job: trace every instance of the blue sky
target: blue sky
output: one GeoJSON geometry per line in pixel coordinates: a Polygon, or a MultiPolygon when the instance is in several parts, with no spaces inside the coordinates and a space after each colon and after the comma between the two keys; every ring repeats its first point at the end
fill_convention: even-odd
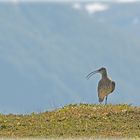
{"type": "Polygon", "coordinates": [[[24,113],[39,112],[54,109],[72,103],[98,103],[97,92],[97,84],[100,78],[98,74],[94,76],[88,81],[84,78],[88,73],[103,66],[107,68],[109,75],[116,83],[116,90],[108,97],[108,102],[113,104],[124,103],[135,105],[140,105],[139,100],[140,96],[139,93],[140,89],[139,84],[140,55],[139,39],[140,31],[140,3],[133,0],[129,1],[117,0],[114,2],[109,1],[91,2],[62,2],[54,3],[56,2],[34,3],[36,2],[29,3],[24,1],[20,2],[16,0],[6,3],[1,3],[0,8],[0,37],[0,62],[1,66],[0,73],[0,113],[24,113]]]}

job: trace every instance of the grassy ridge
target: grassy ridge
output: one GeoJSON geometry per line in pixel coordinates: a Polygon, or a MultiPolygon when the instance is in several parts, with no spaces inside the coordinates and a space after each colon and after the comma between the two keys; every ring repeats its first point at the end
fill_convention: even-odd
{"type": "Polygon", "coordinates": [[[51,112],[45,112],[37,114],[33,113],[29,115],[16,115],[12,114],[6,115],[0,115],[0,136],[3,137],[99,137],[97,136],[104,137],[140,137],[140,108],[127,105],[97,105],[81,104],[79,105],[69,105],[64,107],[60,109],[55,110],[51,112]]]}

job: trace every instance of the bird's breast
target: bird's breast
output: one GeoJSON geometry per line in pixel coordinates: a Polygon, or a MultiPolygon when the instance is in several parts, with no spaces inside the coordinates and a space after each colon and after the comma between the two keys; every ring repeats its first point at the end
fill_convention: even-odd
{"type": "Polygon", "coordinates": [[[112,81],[109,79],[102,79],[99,81],[98,88],[98,92],[104,92],[104,94],[107,94],[111,92],[112,90],[112,81]]]}

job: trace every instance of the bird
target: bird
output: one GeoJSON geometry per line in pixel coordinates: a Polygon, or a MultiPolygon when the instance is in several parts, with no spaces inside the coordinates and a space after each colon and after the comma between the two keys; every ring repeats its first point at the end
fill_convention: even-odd
{"type": "Polygon", "coordinates": [[[93,75],[97,73],[100,73],[101,74],[101,78],[99,82],[98,83],[98,89],[97,87],[99,101],[100,105],[104,100],[105,97],[105,104],[107,104],[107,99],[109,94],[113,92],[115,89],[115,82],[111,80],[112,79],[108,77],[107,71],[105,67],[101,67],[100,69],[93,71],[86,76],[87,80],[88,79],[93,75]]]}

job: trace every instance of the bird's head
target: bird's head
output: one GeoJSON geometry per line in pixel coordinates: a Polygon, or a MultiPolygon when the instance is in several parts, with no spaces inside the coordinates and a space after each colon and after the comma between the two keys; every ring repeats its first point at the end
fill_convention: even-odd
{"type": "Polygon", "coordinates": [[[88,79],[93,75],[97,73],[99,73],[103,75],[105,72],[106,74],[106,68],[103,67],[90,73],[85,77],[88,79]]]}
{"type": "Polygon", "coordinates": [[[101,74],[102,74],[106,72],[106,68],[103,67],[98,70],[96,71],[101,74]]]}

